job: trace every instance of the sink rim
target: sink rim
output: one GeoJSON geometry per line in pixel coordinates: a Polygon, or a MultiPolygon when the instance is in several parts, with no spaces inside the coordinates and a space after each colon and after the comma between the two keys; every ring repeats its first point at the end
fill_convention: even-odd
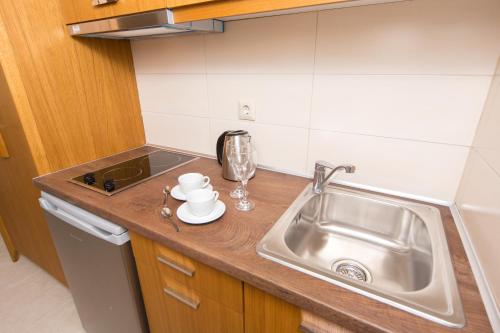
{"type": "Polygon", "coordinates": [[[375,200],[404,207],[421,217],[428,230],[433,254],[433,269],[430,283],[424,288],[414,291],[394,292],[380,289],[366,283],[353,280],[334,273],[330,270],[308,264],[307,261],[295,254],[285,243],[285,233],[296,215],[312,197],[319,195],[312,192],[312,184],[308,184],[295,200],[273,226],[257,244],[257,251],[258,255],[275,262],[354,292],[440,324],[455,328],[461,328],[465,326],[466,321],[446,238],[440,212],[436,207],[395,198],[384,195],[327,185],[323,192],[347,194],[375,200]],[[432,308],[433,299],[438,293],[447,303],[447,311],[440,311],[432,308]],[[427,302],[422,302],[422,296],[428,295],[427,302]]]}

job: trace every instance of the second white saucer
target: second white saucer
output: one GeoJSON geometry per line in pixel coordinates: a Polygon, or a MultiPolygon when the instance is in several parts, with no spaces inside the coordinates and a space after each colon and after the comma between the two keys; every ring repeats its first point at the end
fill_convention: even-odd
{"type": "MultiPolygon", "coordinates": [[[[182,191],[179,184],[178,183],[171,191],[171,196],[175,199],[182,201],[186,201],[186,196],[182,191]]],[[[211,190],[213,190],[213,187],[210,183],[206,188],[206,189],[211,190]]]]}
{"type": "Polygon", "coordinates": [[[189,224],[203,224],[211,222],[216,220],[221,217],[224,213],[226,209],[225,205],[222,201],[218,200],[215,205],[214,210],[209,214],[205,216],[200,217],[193,215],[190,211],[187,203],[183,203],[177,210],[177,217],[182,221],[189,224]]]}

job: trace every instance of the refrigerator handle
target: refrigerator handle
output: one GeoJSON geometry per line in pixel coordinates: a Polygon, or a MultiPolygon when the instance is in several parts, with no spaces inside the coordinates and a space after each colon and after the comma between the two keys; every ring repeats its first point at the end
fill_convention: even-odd
{"type": "Polygon", "coordinates": [[[44,210],[74,227],[106,241],[119,245],[123,244],[124,242],[128,241],[128,232],[121,235],[114,235],[105,231],[83,222],[71,215],[53,205],[48,201],[43,198],[39,198],[40,205],[44,210]],[[123,238],[127,238],[126,240],[123,238]]]}

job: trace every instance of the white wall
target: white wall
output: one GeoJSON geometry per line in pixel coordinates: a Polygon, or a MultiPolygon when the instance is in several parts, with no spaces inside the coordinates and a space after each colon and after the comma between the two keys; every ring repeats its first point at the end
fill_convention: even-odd
{"type": "Polygon", "coordinates": [[[500,57],[499,59],[497,71],[491,85],[486,103],[466,166],[456,199],[457,205],[467,233],[491,294],[495,308],[490,315],[493,326],[500,332],[500,269],[497,256],[500,248],[498,237],[500,233],[500,57]]]}
{"type": "Polygon", "coordinates": [[[224,34],[197,35],[135,41],[132,45],[147,142],[214,155],[217,136],[226,129],[248,129],[257,143],[260,163],[300,174],[311,174],[315,159],[323,159],[335,163],[354,163],[358,168],[354,175],[338,175],[343,179],[357,183],[449,201],[454,198],[500,51],[500,0],[416,0],[405,2],[228,22],[224,34]],[[258,119],[254,122],[238,121],[237,116],[238,99],[252,99],[256,105],[258,119]]]}

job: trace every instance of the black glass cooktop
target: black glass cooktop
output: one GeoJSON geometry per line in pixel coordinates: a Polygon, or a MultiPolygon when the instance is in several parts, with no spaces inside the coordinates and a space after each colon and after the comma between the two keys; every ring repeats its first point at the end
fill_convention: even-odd
{"type": "Polygon", "coordinates": [[[197,157],[165,151],[157,151],[152,153],[145,155],[104,168],[81,175],[70,180],[72,182],[77,184],[107,195],[111,195],[130,187],[182,165],[196,158],[197,157]]]}

